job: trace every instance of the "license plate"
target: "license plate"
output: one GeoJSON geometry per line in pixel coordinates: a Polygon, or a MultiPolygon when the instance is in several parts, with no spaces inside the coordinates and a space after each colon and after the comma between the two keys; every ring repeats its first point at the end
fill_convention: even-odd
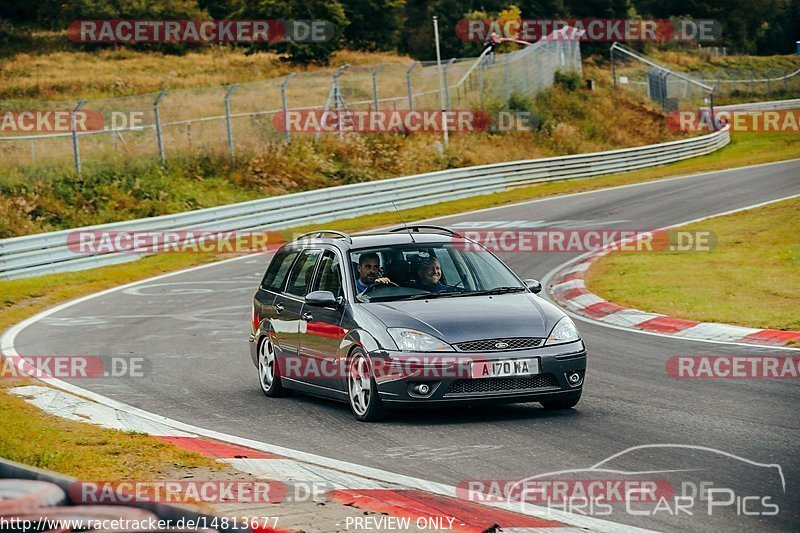
{"type": "Polygon", "coordinates": [[[539,358],[529,358],[527,359],[505,360],[496,361],[476,362],[471,364],[471,374],[473,379],[496,377],[525,376],[539,374],[539,358]]]}

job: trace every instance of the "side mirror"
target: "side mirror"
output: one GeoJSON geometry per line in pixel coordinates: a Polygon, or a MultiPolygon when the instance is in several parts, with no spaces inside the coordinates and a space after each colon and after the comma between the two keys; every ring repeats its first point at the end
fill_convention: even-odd
{"type": "Polygon", "coordinates": [[[314,291],[306,295],[304,302],[310,306],[319,307],[329,307],[336,308],[339,304],[339,299],[337,299],[331,291],[314,291]]]}
{"type": "Polygon", "coordinates": [[[524,282],[527,288],[533,293],[537,293],[541,292],[542,288],[541,284],[538,280],[532,279],[525,279],[524,282]]]}

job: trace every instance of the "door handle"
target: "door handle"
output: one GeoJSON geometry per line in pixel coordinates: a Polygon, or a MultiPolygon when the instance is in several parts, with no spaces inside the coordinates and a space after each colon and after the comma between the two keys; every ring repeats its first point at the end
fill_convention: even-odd
{"type": "Polygon", "coordinates": [[[284,306],[282,303],[278,303],[275,305],[276,313],[279,314],[284,310],[284,306]]]}
{"type": "Polygon", "coordinates": [[[301,316],[302,320],[309,322],[313,320],[313,316],[309,313],[303,313],[301,316]]]}

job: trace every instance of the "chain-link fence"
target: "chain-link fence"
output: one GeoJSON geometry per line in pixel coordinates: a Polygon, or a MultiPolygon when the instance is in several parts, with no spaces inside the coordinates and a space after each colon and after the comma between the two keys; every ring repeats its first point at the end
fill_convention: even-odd
{"type": "Polygon", "coordinates": [[[698,71],[690,74],[696,79],[714,88],[715,94],[720,102],[725,98],[752,97],[753,100],[761,98],[772,99],[800,94],[800,69],[768,69],[766,70],[732,70],[698,71]]]}
{"type": "Polygon", "coordinates": [[[714,87],[686,74],[672,70],[619,43],[614,43],[610,50],[613,83],[615,88],[624,88],[654,101],[666,112],[679,110],[700,109],[714,104],[714,87]]]}
{"type": "MultiPolygon", "coordinates": [[[[417,62],[410,64],[390,64],[371,67],[347,67],[294,74],[287,77],[214,88],[184,89],[119,98],[84,101],[80,110],[100,112],[105,123],[102,130],[0,137],[0,165],[21,165],[39,162],[73,163],[80,173],[81,164],[92,161],[123,161],[127,158],[160,158],[163,163],[176,156],[204,154],[225,157],[237,157],[257,153],[278,142],[290,142],[297,133],[287,133],[280,122],[287,110],[418,110],[441,110],[437,62],[417,62]]],[[[582,72],[579,40],[562,39],[540,41],[510,53],[483,57],[476,66],[477,58],[454,58],[443,62],[445,99],[448,109],[483,109],[490,102],[503,104],[514,94],[533,96],[553,83],[556,70],[582,72]]],[[[34,106],[27,102],[3,102],[4,109],[31,109],[72,110],[76,102],[39,102],[34,106]]]]}
{"type": "Polygon", "coordinates": [[[615,87],[621,87],[656,101],[666,112],[681,109],[695,109],[715,104],[722,105],[731,101],[777,99],[796,97],[800,92],[800,69],[728,70],[680,72],[658,64],[646,56],[618,43],[613,43],[610,52],[615,87]]]}

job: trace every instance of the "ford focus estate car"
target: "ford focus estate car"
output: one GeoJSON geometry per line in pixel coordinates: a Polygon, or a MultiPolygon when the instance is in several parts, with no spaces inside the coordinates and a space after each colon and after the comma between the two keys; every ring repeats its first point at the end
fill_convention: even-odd
{"type": "Polygon", "coordinates": [[[538,402],[546,409],[573,408],[581,398],[587,359],[586,349],[572,320],[555,306],[536,295],[542,288],[537,280],[520,280],[503,262],[479,244],[445,228],[434,226],[406,226],[378,234],[350,235],[325,229],[304,235],[275,252],[253,300],[250,351],[262,391],[269,397],[278,397],[296,391],[347,402],[358,421],[377,421],[385,408],[431,405],[538,402]]]}

